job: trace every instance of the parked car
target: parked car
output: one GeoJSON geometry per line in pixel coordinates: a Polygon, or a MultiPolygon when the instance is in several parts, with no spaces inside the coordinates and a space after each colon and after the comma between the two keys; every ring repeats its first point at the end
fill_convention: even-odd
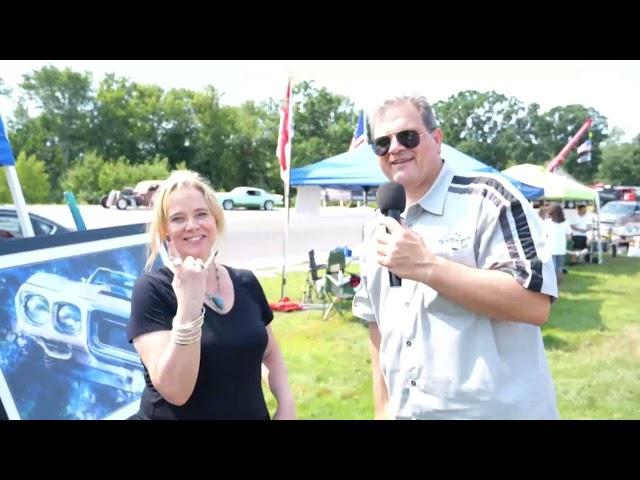
{"type": "Polygon", "coordinates": [[[640,238],[640,209],[638,212],[631,215],[624,216],[617,219],[612,225],[608,225],[603,236],[605,239],[609,241],[612,247],[612,255],[616,255],[620,251],[628,251],[630,244],[636,239],[640,238]]]}
{"type": "Polygon", "coordinates": [[[283,195],[269,193],[262,189],[249,187],[237,187],[229,192],[217,192],[216,197],[226,211],[238,207],[252,208],[259,209],[272,210],[275,206],[279,206],[283,205],[283,195]]]}
{"type": "Polygon", "coordinates": [[[126,337],[126,326],[129,320],[132,290],[136,277],[126,273],[98,267],[88,278],[78,282],[53,273],[38,272],[29,277],[19,288],[15,297],[16,321],[16,334],[29,338],[42,348],[45,365],[94,382],[115,387],[130,392],[140,392],[145,385],[139,356],[126,337]]]}
{"type": "Polygon", "coordinates": [[[140,182],[134,187],[126,187],[121,190],[112,190],[109,194],[102,197],[100,202],[103,207],[108,208],[114,205],[121,210],[131,207],[135,208],[140,206],[153,208],[153,199],[156,193],[162,184],[162,180],[146,180],[140,182]]]}
{"type": "MultiPolygon", "coordinates": [[[[19,219],[15,207],[9,206],[0,208],[0,239],[13,238],[23,238],[23,234],[19,219]]],[[[33,213],[29,213],[33,230],[36,236],[52,235],[73,231],[53,221],[33,213]]]]}
{"type": "Polygon", "coordinates": [[[640,201],[610,201],[600,209],[600,221],[603,226],[607,227],[611,227],[616,224],[620,225],[626,223],[626,218],[640,213],[640,201]]]}

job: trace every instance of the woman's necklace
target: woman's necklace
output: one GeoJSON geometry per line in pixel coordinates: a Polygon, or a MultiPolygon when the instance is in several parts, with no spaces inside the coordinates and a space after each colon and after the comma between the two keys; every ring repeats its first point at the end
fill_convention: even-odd
{"type": "Polygon", "coordinates": [[[216,291],[213,295],[208,292],[205,292],[206,297],[209,301],[213,309],[221,314],[224,310],[224,302],[221,295],[221,286],[220,281],[219,272],[215,258],[218,254],[217,250],[214,256],[214,261],[213,265],[216,277],[216,291]]]}

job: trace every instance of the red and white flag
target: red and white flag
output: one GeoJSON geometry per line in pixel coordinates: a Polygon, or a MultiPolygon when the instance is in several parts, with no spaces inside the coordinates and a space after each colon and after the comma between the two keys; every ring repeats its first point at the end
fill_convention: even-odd
{"type": "Polygon", "coordinates": [[[292,119],[293,115],[292,106],[292,83],[289,78],[285,98],[281,109],[280,124],[277,149],[276,154],[279,160],[282,181],[288,186],[290,179],[291,155],[291,145],[293,134],[292,119]]]}

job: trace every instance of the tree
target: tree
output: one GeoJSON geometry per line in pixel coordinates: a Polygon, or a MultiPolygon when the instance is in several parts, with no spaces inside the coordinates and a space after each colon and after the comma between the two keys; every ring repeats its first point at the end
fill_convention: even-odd
{"type": "Polygon", "coordinates": [[[97,203],[104,193],[100,187],[100,175],[105,163],[104,158],[92,151],[82,155],[73,167],[68,170],[62,182],[64,189],[72,191],[79,202],[84,203],[97,203]]]}
{"type": "MultiPolygon", "coordinates": [[[[344,96],[332,94],[324,88],[318,89],[313,86],[313,82],[303,81],[295,86],[293,91],[294,111],[293,117],[294,129],[294,134],[292,146],[292,168],[303,166],[347,151],[356,123],[356,115],[354,114],[352,102],[344,96]]],[[[273,146],[275,152],[275,142],[273,146]]]]}
{"type": "Polygon", "coordinates": [[[632,143],[625,143],[616,145],[610,145],[602,147],[602,161],[600,162],[598,171],[600,179],[606,183],[617,185],[640,185],[640,145],[632,143]]]}
{"type": "Polygon", "coordinates": [[[10,96],[11,92],[11,88],[7,85],[6,84],[4,80],[0,76],[0,95],[3,95],[10,96]]]}
{"type": "MultiPolygon", "coordinates": [[[[17,157],[15,166],[17,175],[19,179],[22,192],[27,203],[46,203],[48,200],[50,187],[49,182],[49,177],[46,171],[46,165],[34,155],[27,157],[25,152],[21,152],[17,157]]],[[[12,203],[13,201],[5,175],[2,175],[3,179],[0,183],[0,203],[12,203]]]]}
{"type": "Polygon", "coordinates": [[[609,132],[607,137],[605,141],[603,141],[601,146],[610,145],[614,145],[623,143],[622,138],[625,133],[621,128],[617,127],[613,127],[609,132]]]}
{"type": "Polygon", "coordinates": [[[500,170],[504,169],[509,162],[515,160],[519,163],[531,160],[535,151],[532,128],[537,111],[535,107],[527,109],[524,104],[514,97],[509,97],[494,92],[463,91],[443,101],[435,103],[433,107],[444,134],[444,142],[500,170]]]}
{"type": "Polygon", "coordinates": [[[93,141],[90,147],[105,158],[127,157],[133,164],[139,163],[160,153],[163,125],[171,124],[172,119],[165,117],[163,109],[163,89],[155,85],[146,85],[130,81],[122,77],[117,77],[113,74],[108,74],[100,83],[96,97],[96,105],[93,141]]]}
{"type": "MultiPolygon", "coordinates": [[[[556,106],[542,116],[549,128],[540,135],[540,141],[551,148],[551,154],[547,160],[551,160],[577,132],[587,118],[592,118],[592,125],[590,131],[590,137],[592,141],[592,153],[590,162],[580,164],[576,162],[577,154],[575,149],[568,155],[563,166],[576,179],[585,183],[593,183],[601,158],[599,144],[606,139],[607,119],[597,111],[580,105],[556,106]]],[[[586,134],[578,141],[578,146],[589,138],[586,134]]]]}
{"type": "Polygon", "coordinates": [[[233,177],[236,166],[232,163],[228,155],[225,156],[226,139],[233,133],[230,127],[230,108],[220,108],[220,97],[214,86],[207,86],[204,92],[195,93],[192,103],[192,107],[194,114],[194,122],[195,132],[193,139],[194,156],[189,167],[209,179],[213,187],[218,190],[224,190],[229,184],[226,167],[230,167],[233,177]]]}
{"type": "MultiPolygon", "coordinates": [[[[75,72],[69,69],[61,70],[51,66],[46,66],[41,69],[30,74],[24,75],[24,79],[20,86],[25,91],[25,97],[21,99],[20,104],[24,112],[27,112],[27,102],[31,102],[40,113],[37,118],[41,129],[45,132],[50,147],[59,146],[61,155],[62,166],[53,163],[47,163],[47,169],[52,178],[56,178],[69,167],[78,154],[86,150],[91,136],[91,118],[94,107],[94,100],[91,87],[91,74],[87,72],[83,74],[75,72]]],[[[18,115],[16,120],[27,123],[31,120],[27,115],[18,115]]],[[[18,129],[26,125],[18,123],[18,129]]]]}

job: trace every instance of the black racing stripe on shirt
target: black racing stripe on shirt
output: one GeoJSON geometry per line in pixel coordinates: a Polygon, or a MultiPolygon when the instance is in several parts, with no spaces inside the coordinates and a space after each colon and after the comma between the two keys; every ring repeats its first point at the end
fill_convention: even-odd
{"type": "MultiPolygon", "coordinates": [[[[465,191],[455,193],[480,194],[491,201],[500,209],[499,218],[500,226],[506,241],[510,257],[515,261],[516,266],[521,265],[521,259],[516,247],[506,213],[506,205],[495,195],[487,189],[491,188],[503,197],[510,204],[510,208],[514,221],[517,235],[522,247],[525,257],[531,263],[531,279],[528,289],[541,293],[543,281],[542,270],[542,263],[538,256],[524,209],[518,198],[506,189],[499,180],[489,177],[465,177],[456,175],[452,180],[452,184],[466,185],[465,191]]],[[[526,279],[526,272],[522,272],[518,267],[518,275],[524,273],[526,279]]],[[[456,187],[451,185],[448,190],[453,191],[456,187]]]]}
{"type": "Polygon", "coordinates": [[[520,284],[524,284],[529,277],[528,272],[519,255],[511,231],[506,214],[506,206],[501,198],[500,198],[486,187],[481,187],[472,189],[471,187],[462,187],[450,186],[448,190],[451,192],[461,194],[475,194],[480,195],[492,201],[499,209],[499,221],[500,225],[510,257],[516,266],[516,271],[517,279],[520,284]]]}

